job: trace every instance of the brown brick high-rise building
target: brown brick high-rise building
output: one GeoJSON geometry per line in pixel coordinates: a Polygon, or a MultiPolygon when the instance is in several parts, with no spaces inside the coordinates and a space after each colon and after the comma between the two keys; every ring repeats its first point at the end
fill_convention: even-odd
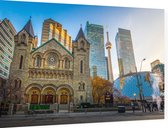
{"type": "Polygon", "coordinates": [[[68,35],[67,30],[63,29],[61,24],[55,21],[50,18],[45,20],[44,19],[42,31],[42,36],[41,40],[42,44],[53,38],[55,38],[57,40],[71,52],[72,52],[72,43],[71,36],[68,35]]]}

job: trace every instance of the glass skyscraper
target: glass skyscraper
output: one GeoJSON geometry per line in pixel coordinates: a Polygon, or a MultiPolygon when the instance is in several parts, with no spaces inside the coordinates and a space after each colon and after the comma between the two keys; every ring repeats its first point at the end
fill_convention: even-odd
{"type": "Polygon", "coordinates": [[[121,76],[134,72],[136,72],[136,67],[134,54],[133,47],[132,43],[131,34],[130,30],[123,29],[120,28],[119,27],[118,32],[115,39],[116,44],[116,48],[118,59],[119,72],[120,76],[121,76]]]}
{"type": "Polygon", "coordinates": [[[96,65],[97,76],[99,76],[105,79],[107,79],[107,63],[105,55],[104,40],[104,29],[102,25],[92,24],[91,24],[87,21],[85,29],[85,35],[87,39],[90,44],[90,54],[89,59],[90,71],[90,75],[93,76],[95,71],[94,70],[96,65]]]}

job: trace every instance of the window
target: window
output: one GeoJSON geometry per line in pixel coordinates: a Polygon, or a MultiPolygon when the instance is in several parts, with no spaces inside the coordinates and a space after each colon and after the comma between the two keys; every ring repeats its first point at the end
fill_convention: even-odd
{"type": "Polygon", "coordinates": [[[2,37],[2,39],[6,41],[11,48],[12,46],[12,44],[6,39],[2,33],[0,33],[0,34],[2,37]]]}
{"type": "Polygon", "coordinates": [[[23,56],[21,54],[20,61],[19,69],[22,69],[23,61],[23,56]]]}
{"type": "Polygon", "coordinates": [[[41,57],[38,55],[35,60],[35,67],[41,67],[41,57]]]}
{"type": "Polygon", "coordinates": [[[6,76],[9,75],[5,72],[4,71],[4,76],[8,77],[6,76]]]}
{"type": "Polygon", "coordinates": [[[26,35],[24,33],[21,37],[21,44],[25,44],[26,42],[26,35]]]}
{"type": "Polygon", "coordinates": [[[14,88],[17,88],[18,82],[16,79],[14,82],[14,88]]]}
{"type": "Polygon", "coordinates": [[[21,88],[21,80],[18,80],[18,88],[21,88]]]}
{"type": "Polygon", "coordinates": [[[83,73],[83,61],[81,59],[80,64],[80,73],[83,73]]]}
{"type": "Polygon", "coordinates": [[[83,100],[83,96],[81,94],[80,99],[81,103],[83,100]]]}
{"type": "Polygon", "coordinates": [[[70,67],[70,62],[67,57],[65,60],[65,69],[69,69],[70,67]]]}
{"type": "Polygon", "coordinates": [[[54,68],[52,67],[57,67],[58,63],[58,57],[56,53],[49,53],[47,59],[47,64],[48,66],[54,68]]]}
{"type": "Polygon", "coordinates": [[[20,79],[16,79],[15,81],[14,79],[14,88],[16,89],[17,88],[21,88],[21,80],[20,79]]]}
{"type": "Polygon", "coordinates": [[[81,41],[80,44],[80,49],[84,49],[84,41],[81,41]]]}
{"type": "Polygon", "coordinates": [[[82,90],[85,90],[85,83],[83,83],[82,86],[82,90]]]}
{"type": "Polygon", "coordinates": [[[84,91],[85,89],[85,83],[81,82],[79,82],[79,89],[78,87],[79,91],[84,91]]]}
{"type": "Polygon", "coordinates": [[[3,72],[0,68],[0,73],[3,74],[3,72]]]}

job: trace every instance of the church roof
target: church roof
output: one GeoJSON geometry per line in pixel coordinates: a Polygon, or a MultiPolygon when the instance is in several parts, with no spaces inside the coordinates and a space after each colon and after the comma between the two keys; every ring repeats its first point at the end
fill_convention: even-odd
{"type": "Polygon", "coordinates": [[[34,32],[31,20],[30,18],[29,20],[26,24],[21,31],[24,30],[31,36],[34,37],[34,32]]]}
{"type": "Polygon", "coordinates": [[[79,38],[83,38],[86,39],[84,33],[82,29],[82,27],[81,27],[77,35],[75,40],[77,41],[79,38]]]}
{"type": "Polygon", "coordinates": [[[73,57],[73,54],[68,50],[58,41],[54,38],[51,39],[44,43],[40,46],[34,49],[33,49],[31,53],[32,53],[44,46],[49,43],[50,43],[53,39],[55,43],[56,43],[64,49],[67,53],[73,57]]]}

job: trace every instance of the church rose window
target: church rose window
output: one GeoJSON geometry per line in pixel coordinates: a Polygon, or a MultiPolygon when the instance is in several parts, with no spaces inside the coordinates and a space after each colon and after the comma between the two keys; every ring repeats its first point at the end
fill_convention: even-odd
{"type": "Polygon", "coordinates": [[[55,53],[51,53],[48,55],[47,64],[48,62],[48,66],[53,67],[55,67],[57,63],[57,55],[55,53]]]}

